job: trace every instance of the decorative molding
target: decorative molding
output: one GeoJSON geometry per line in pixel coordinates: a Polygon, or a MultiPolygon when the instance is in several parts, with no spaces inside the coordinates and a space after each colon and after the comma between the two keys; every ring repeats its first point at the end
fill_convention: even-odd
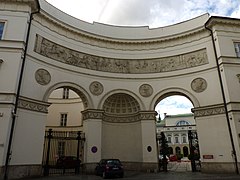
{"type": "Polygon", "coordinates": [[[156,120],[156,112],[150,111],[139,111],[138,113],[128,114],[123,114],[125,115],[119,114],[121,115],[112,114],[108,114],[104,113],[103,120],[103,121],[107,122],[116,123],[131,123],[140,121],[145,120],[156,120]]]}
{"type": "MultiPolygon", "coordinates": [[[[33,19],[43,26],[51,31],[52,31],[75,41],[81,42],[81,43],[102,48],[110,49],[114,49],[126,51],[134,51],[149,50],[164,49],[168,47],[172,47],[200,40],[206,37],[208,37],[208,33],[206,33],[206,28],[202,27],[178,34],[174,34],[170,36],[162,37],[151,38],[147,39],[148,38],[134,40],[114,38],[99,35],[87,32],[77,28],[71,27],[51,17],[47,14],[42,13],[38,15],[33,19]]],[[[149,29],[146,30],[150,32],[149,29]]]]}
{"type": "Polygon", "coordinates": [[[82,112],[82,116],[83,120],[94,119],[101,119],[102,121],[103,117],[103,112],[105,111],[93,109],[88,109],[83,111],[82,112]]]}
{"type": "Polygon", "coordinates": [[[126,114],[122,115],[115,115],[117,114],[112,115],[104,114],[103,119],[103,121],[107,122],[116,123],[129,123],[136,122],[140,121],[139,116],[138,114],[132,114],[124,115],[126,114]]]}
{"type": "Polygon", "coordinates": [[[51,80],[51,76],[49,72],[47,70],[43,69],[38,69],[35,73],[35,80],[41,85],[45,85],[49,84],[49,83],[51,80]]]}
{"type": "Polygon", "coordinates": [[[82,114],[83,120],[93,119],[94,120],[98,119],[102,120],[106,122],[115,123],[130,123],[137,122],[143,120],[156,120],[156,112],[150,111],[141,111],[137,113],[127,114],[113,114],[105,113],[105,112],[101,110],[88,109],[82,112],[82,114]]]}
{"type": "Polygon", "coordinates": [[[156,115],[157,115],[156,111],[140,111],[139,114],[139,119],[142,120],[152,120],[156,121],[156,115]]]}
{"type": "Polygon", "coordinates": [[[0,103],[3,104],[13,104],[15,100],[15,94],[9,93],[0,93],[0,103]]]}
{"type": "Polygon", "coordinates": [[[92,94],[97,96],[102,94],[103,92],[103,85],[99,82],[95,81],[91,83],[89,87],[89,89],[92,94]]]}
{"type": "Polygon", "coordinates": [[[213,116],[214,115],[224,114],[225,113],[225,109],[223,105],[217,105],[215,106],[209,106],[205,107],[193,108],[192,110],[194,114],[195,117],[213,116]]]}
{"type": "Polygon", "coordinates": [[[205,89],[206,91],[207,85],[207,83],[205,79],[201,78],[197,78],[195,79],[191,82],[191,86],[192,90],[198,93],[203,92],[205,89]]]}
{"type": "Polygon", "coordinates": [[[144,84],[139,87],[139,91],[140,95],[144,97],[148,97],[152,95],[153,93],[153,89],[151,85],[148,84],[144,84]]]}
{"type": "Polygon", "coordinates": [[[99,71],[115,73],[136,74],[155,73],[168,72],[178,70],[186,69],[203,65],[208,64],[208,60],[207,53],[206,49],[201,49],[197,51],[187,53],[169,57],[149,59],[131,59],[133,60],[109,58],[96,56],[95,56],[76,51],[60,45],[53,42],[38,35],[37,34],[36,38],[34,51],[44,56],[63,63],[75,66],[92,70],[99,71]]]}
{"type": "Polygon", "coordinates": [[[42,102],[35,100],[22,97],[19,98],[18,106],[19,108],[26,109],[31,111],[35,111],[43,113],[48,113],[48,108],[50,105],[50,103],[42,102]]]}

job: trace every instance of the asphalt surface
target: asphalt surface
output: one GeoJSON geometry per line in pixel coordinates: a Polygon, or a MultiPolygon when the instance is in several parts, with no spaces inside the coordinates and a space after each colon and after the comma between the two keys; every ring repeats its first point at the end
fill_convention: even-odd
{"type": "MultiPolygon", "coordinates": [[[[240,180],[240,175],[234,174],[207,174],[199,172],[194,172],[194,174],[191,170],[191,163],[189,162],[170,162],[168,165],[168,172],[147,173],[132,171],[125,171],[125,173],[124,178],[108,178],[110,179],[121,180],[119,179],[128,180],[240,180]]],[[[77,175],[71,174],[73,175],[51,175],[47,177],[31,178],[26,179],[28,180],[80,180],[102,180],[103,178],[99,176],[83,174],[77,175]]]]}
{"type": "MultiPolygon", "coordinates": [[[[191,173],[193,172],[169,172],[149,173],[130,172],[126,172],[124,178],[108,178],[111,179],[136,180],[240,180],[240,175],[230,174],[206,174],[199,172],[191,173]]],[[[94,175],[77,175],[73,176],[65,175],[63,176],[54,176],[35,178],[30,178],[33,180],[99,180],[103,179],[102,177],[94,175]]]]}

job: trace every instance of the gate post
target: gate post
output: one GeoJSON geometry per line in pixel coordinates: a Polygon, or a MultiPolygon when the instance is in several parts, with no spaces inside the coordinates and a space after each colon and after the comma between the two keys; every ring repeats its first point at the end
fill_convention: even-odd
{"type": "MultiPolygon", "coordinates": [[[[81,133],[79,130],[77,133],[77,160],[80,160],[79,157],[79,153],[80,149],[79,145],[80,147],[81,133]]],[[[80,165],[81,161],[79,161],[79,165],[78,163],[77,166],[75,170],[75,174],[79,174],[80,165]]]]}
{"type": "Polygon", "coordinates": [[[53,136],[52,135],[52,131],[53,133],[52,129],[49,129],[47,137],[48,141],[47,151],[46,162],[44,168],[44,176],[48,176],[49,174],[49,162],[50,150],[51,140],[53,136]]]}

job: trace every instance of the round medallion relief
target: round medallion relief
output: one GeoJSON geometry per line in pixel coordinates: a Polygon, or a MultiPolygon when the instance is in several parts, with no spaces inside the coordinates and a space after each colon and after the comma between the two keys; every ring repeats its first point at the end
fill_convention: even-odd
{"type": "Polygon", "coordinates": [[[142,84],[144,85],[141,85],[139,89],[139,93],[144,97],[148,97],[152,95],[153,91],[153,87],[152,89],[151,85],[147,84],[142,84]]]}
{"type": "Polygon", "coordinates": [[[51,80],[51,76],[49,72],[47,70],[43,69],[38,69],[35,73],[35,80],[41,85],[47,85],[51,80]]]}
{"type": "Polygon", "coordinates": [[[193,80],[191,84],[191,88],[194,89],[192,90],[198,93],[203,92],[207,87],[207,83],[205,79],[201,78],[197,78],[193,80]]]}
{"type": "Polygon", "coordinates": [[[91,83],[89,87],[91,93],[95,95],[99,95],[102,94],[103,90],[103,85],[99,82],[95,81],[91,83]]]}

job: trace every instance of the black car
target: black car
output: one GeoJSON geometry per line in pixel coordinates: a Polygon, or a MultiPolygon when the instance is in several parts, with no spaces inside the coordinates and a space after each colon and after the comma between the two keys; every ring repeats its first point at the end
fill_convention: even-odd
{"type": "Polygon", "coordinates": [[[120,177],[122,178],[124,175],[124,170],[122,164],[119,159],[103,159],[98,163],[97,164],[97,165],[95,169],[96,175],[100,175],[104,178],[115,176],[120,177]]]}
{"type": "Polygon", "coordinates": [[[57,159],[56,167],[59,168],[70,169],[80,167],[80,165],[81,161],[74,156],[62,156],[57,159]]]}

